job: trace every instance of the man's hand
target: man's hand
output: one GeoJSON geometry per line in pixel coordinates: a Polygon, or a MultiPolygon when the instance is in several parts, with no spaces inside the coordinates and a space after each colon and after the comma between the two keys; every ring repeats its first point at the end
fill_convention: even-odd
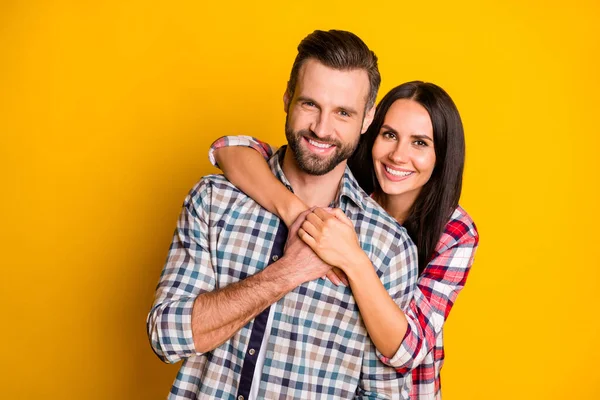
{"type": "Polygon", "coordinates": [[[318,257],[316,253],[305,243],[298,237],[298,231],[300,227],[305,220],[307,215],[312,212],[312,208],[301,213],[296,220],[290,227],[284,255],[281,260],[290,266],[290,272],[297,276],[300,284],[306,282],[314,280],[324,276],[330,272],[332,266],[326,263],[318,257]]]}
{"type": "MultiPolygon", "coordinates": [[[[305,219],[298,231],[301,239],[322,259],[334,267],[334,271],[338,274],[339,278],[347,284],[347,279],[343,272],[346,268],[352,267],[357,261],[362,265],[366,256],[359,243],[352,221],[345,215],[341,209],[312,208],[310,213],[307,214],[305,219]]],[[[370,265],[368,259],[366,264],[370,265]]],[[[332,282],[336,283],[333,279],[332,282]]]]}

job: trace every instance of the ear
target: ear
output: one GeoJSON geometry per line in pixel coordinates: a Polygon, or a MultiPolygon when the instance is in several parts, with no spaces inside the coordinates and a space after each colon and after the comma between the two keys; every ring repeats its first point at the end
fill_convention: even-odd
{"type": "Polygon", "coordinates": [[[284,110],[285,113],[287,114],[289,108],[290,98],[289,91],[286,89],[283,96],[284,110]]]}
{"type": "Polygon", "coordinates": [[[364,134],[372,122],[374,118],[375,110],[375,105],[373,105],[370,110],[366,113],[364,119],[363,118],[363,123],[361,131],[361,134],[364,134]]]}

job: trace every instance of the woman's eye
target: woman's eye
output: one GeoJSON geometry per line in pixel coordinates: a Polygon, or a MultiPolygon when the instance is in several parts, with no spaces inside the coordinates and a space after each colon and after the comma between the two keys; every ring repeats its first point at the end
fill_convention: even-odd
{"type": "Polygon", "coordinates": [[[417,146],[427,146],[427,143],[426,142],[421,140],[418,140],[414,142],[417,146]]]}
{"type": "Polygon", "coordinates": [[[386,131],[382,133],[382,135],[384,138],[393,140],[396,139],[396,135],[392,132],[388,131],[386,131]]]}

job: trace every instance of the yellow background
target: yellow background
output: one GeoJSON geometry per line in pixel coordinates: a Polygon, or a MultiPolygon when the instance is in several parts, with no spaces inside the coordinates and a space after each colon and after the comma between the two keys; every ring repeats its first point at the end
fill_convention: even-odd
{"type": "Polygon", "coordinates": [[[359,34],[379,56],[383,81],[380,96],[401,82],[418,79],[436,82],[450,93],[461,111],[467,134],[467,163],[462,204],[477,221],[482,241],[467,287],[460,296],[446,328],[446,361],[442,379],[444,399],[600,399],[598,368],[600,330],[598,241],[599,205],[600,6],[593,0],[478,2],[432,0],[427,2],[310,1],[260,4],[241,2],[12,1],[0,4],[0,217],[2,321],[0,343],[3,347],[0,396],[7,399],[164,399],[179,366],[164,366],[151,352],[145,333],[145,321],[182,201],[188,189],[203,175],[214,172],[206,157],[208,145],[221,134],[252,134],[276,144],[284,143],[282,96],[299,40],[315,29],[347,29],[359,34]]]}

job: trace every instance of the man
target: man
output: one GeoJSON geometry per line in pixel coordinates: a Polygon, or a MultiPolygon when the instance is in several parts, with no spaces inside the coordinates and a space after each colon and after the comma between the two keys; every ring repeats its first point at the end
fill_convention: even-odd
{"type": "MultiPolygon", "coordinates": [[[[378,360],[350,290],[320,278],[332,269],[298,238],[297,231],[307,213],[302,213],[289,232],[281,221],[234,187],[219,174],[203,178],[190,192],[184,203],[167,261],[158,286],[155,303],[148,317],[148,334],[155,352],[166,362],[184,361],[172,388],[170,398],[230,398],[239,400],[285,398],[406,398],[408,384],[401,375],[378,360]]],[[[416,250],[405,231],[361,190],[345,164],[373,117],[375,100],[380,81],[376,57],[356,35],[341,31],[316,31],[301,41],[284,98],[288,147],[284,147],[269,161],[273,173],[308,205],[340,207],[354,223],[359,239],[393,298],[402,306],[406,306],[417,276],[416,250]]]]}

